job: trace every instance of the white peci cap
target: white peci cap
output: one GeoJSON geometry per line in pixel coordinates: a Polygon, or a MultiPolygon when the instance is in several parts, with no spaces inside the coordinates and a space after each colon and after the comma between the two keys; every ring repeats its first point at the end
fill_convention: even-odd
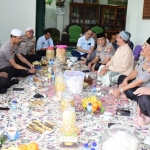
{"type": "Polygon", "coordinates": [[[22,36],[22,34],[21,30],[17,29],[12,29],[11,34],[11,35],[16,36],[22,36]]]}
{"type": "Polygon", "coordinates": [[[33,32],[33,28],[29,27],[25,30],[28,31],[32,30],[33,32]]]}

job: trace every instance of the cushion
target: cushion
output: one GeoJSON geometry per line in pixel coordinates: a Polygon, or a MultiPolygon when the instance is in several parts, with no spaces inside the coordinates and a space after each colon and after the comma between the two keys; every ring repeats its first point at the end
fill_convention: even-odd
{"type": "Polygon", "coordinates": [[[72,39],[78,39],[79,38],[81,33],[82,33],[82,28],[80,26],[74,25],[72,26],[70,26],[68,30],[69,38],[72,39]]]}

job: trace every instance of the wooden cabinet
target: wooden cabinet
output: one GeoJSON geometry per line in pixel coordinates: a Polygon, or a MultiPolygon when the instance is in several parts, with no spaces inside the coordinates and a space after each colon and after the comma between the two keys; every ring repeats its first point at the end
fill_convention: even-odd
{"type": "Polygon", "coordinates": [[[101,8],[101,14],[100,25],[104,28],[107,33],[109,37],[107,38],[111,39],[111,35],[113,35],[116,33],[114,32],[125,30],[126,18],[126,7],[122,6],[114,6],[102,5],[101,8]]]}
{"type": "Polygon", "coordinates": [[[100,5],[98,4],[93,4],[77,3],[70,3],[70,24],[72,23],[76,23],[81,25],[83,28],[85,32],[90,26],[94,25],[99,24],[99,15],[100,5]]]}

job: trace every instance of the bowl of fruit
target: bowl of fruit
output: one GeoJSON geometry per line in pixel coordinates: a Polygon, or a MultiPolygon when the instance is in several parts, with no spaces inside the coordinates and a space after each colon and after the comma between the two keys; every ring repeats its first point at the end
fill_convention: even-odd
{"type": "Polygon", "coordinates": [[[82,99],[82,106],[86,112],[88,104],[91,103],[92,105],[92,112],[95,114],[99,114],[104,112],[104,108],[101,101],[96,98],[98,97],[94,96],[90,96],[88,97],[84,97],[86,98],[82,99]]]}

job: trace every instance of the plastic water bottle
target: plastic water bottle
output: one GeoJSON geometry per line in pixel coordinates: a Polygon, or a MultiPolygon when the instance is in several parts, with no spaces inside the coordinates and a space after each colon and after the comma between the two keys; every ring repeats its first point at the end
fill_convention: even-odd
{"type": "Polygon", "coordinates": [[[13,119],[16,119],[17,115],[17,101],[16,100],[12,100],[11,103],[11,108],[13,119]]]}
{"type": "Polygon", "coordinates": [[[33,75],[30,75],[29,77],[29,81],[30,83],[28,84],[33,85],[33,75]]]}
{"type": "Polygon", "coordinates": [[[95,93],[96,91],[96,85],[94,85],[92,89],[92,93],[95,93]]]}
{"type": "Polygon", "coordinates": [[[90,150],[97,150],[95,148],[91,148],[90,150]]]}
{"type": "Polygon", "coordinates": [[[87,110],[87,115],[85,115],[89,118],[92,118],[92,104],[90,103],[88,103],[87,110]]]}
{"type": "Polygon", "coordinates": [[[88,143],[85,143],[82,149],[83,150],[89,150],[88,143]]]}
{"type": "Polygon", "coordinates": [[[94,148],[94,150],[97,150],[97,146],[96,142],[93,142],[91,146],[91,148],[94,148]]]}
{"type": "Polygon", "coordinates": [[[11,103],[11,110],[14,112],[18,111],[17,110],[17,101],[16,100],[12,100],[11,103]]]}

